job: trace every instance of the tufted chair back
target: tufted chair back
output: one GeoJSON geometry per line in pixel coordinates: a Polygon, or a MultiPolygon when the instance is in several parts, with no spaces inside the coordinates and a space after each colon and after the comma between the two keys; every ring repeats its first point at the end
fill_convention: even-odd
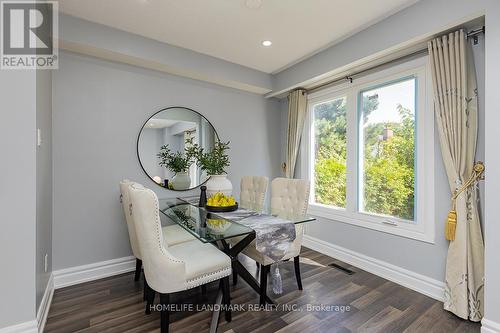
{"type": "Polygon", "coordinates": [[[149,285],[156,291],[162,293],[171,293],[187,289],[186,274],[186,269],[184,261],[178,259],[169,253],[168,249],[168,245],[164,243],[159,213],[159,205],[157,195],[151,190],[134,184],[130,186],[130,197],[132,204],[132,215],[135,222],[135,227],[142,257],[144,268],[144,273],[149,285]]]}
{"type": "Polygon", "coordinates": [[[133,254],[137,259],[142,259],[139,244],[138,244],[136,232],[131,209],[130,210],[131,205],[129,187],[133,184],[139,186],[143,186],[130,180],[126,179],[120,182],[120,188],[122,205],[127,225],[129,236],[131,246],[133,254]]]}
{"type": "Polygon", "coordinates": [[[240,206],[244,208],[258,212],[262,212],[264,207],[264,202],[269,180],[267,177],[259,176],[246,176],[241,178],[240,201],[240,206]]]}
{"type": "MultiPolygon", "coordinates": [[[[271,214],[287,219],[299,219],[305,217],[308,208],[310,185],[309,181],[300,179],[276,178],[272,181],[271,188],[271,214]]],[[[296,224],[296,238],[287,252],[286,258],[296,257],[300,254],[304,230],[303,228],[303,224],[296,224]]]]}
{"type": "Polygon", "coordinates": [[[287,219],[297,219],[305,216],[307,211],[309,198],[309,181],[300,179],[277,178],[272,181],[271,198],[271,214],[287,219]]]}

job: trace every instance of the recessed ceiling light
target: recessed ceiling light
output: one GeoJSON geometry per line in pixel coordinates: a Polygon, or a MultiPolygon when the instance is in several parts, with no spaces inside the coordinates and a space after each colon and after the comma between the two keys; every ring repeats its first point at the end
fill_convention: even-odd
{"type": "Polygon", "coordinates": [[[245,0],[245,4],[247,8],[254,9],[259,9],[262,5],[262,0],[245,0]]]}
{"type": "Polygon", "coordinates": [[[263,42],[262,40],[262,45],[266,47],[268,47],[272,45],[272,42],[269,40],[264,40],[263,42]]]}

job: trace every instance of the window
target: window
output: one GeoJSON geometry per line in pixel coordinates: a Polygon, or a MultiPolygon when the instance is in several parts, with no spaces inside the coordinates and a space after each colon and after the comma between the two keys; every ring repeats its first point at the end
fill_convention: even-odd
{"type": "Polygon", "coordinates": [[[434,137],[432,105],[429,100],[427,92],[430,84],[426,59],[417,59],[333,88],[323,90],[309,95],[308,100],[309,113],[301,148],[301,170],[311,181],[312,186],[309,213],[330,219],[429,242],[434,241],[433,171],[434,137]]]}
{"type": "Polygon", "coordinates": [[[360,160],[359,171],[359,203],[360,210],[364,212],[395,217],[410,221],[414,221],[414,188],[415,170],[414,166],[415,156],[415,132],[416,78],[413,77],[378,87],[360,91],[361,113],[359,125],[362,138],[359,142],[360,160]]]}
{"type": "Polygon", "coordinates": [[[346,128],[347,124],[346,119],[346,97],[344,96],[314,106],[314,189],[314,202],[337,207],[345,208],[346,194],[346,165],[347,151],[346,128]]]}

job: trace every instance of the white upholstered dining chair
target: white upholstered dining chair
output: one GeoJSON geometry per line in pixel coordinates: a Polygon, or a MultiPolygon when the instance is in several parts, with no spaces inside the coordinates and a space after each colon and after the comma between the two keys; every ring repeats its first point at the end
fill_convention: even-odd
{"type": "MultiPolygon", "coordinates": [[[[306,216],[308,206],[310,185],[308,180],[297,179],[276,178],[271,182],[271,214],[286,219],[297,220],[306,216]]],[[[270,270],[270,265],[274,263],[274,260],[256,250],[255,241],[245,248],[242,252],[249,257],[261,265],[260,276],[260,286],[261,290],[260,299],[261,304],[264,304],[267,293],[267,275],[270,270]]],[[[301,249],[303,237],[303,224],[296,224],[296,237],[288,250],[282,260],[285,261],[293,258],[296,278],[299,290],[302,290],[302,285],[300,273],[300,259],[299,257],[301,249]]]]}
{"type": "Polygon", "coordinates": [[[259,176],[245,176],[241,178],[240,193],[240,207],[244,208],[261,213],[264,208],[264,202],[268,186],[269,180],[267,177],[259,176]]]}
{"type": "MultiPolygon", "coordinates": [[[[199,241],[186,242],[171,246],[166,243],[163,237],[159,214],[159,206],[156,194],[152,191],[136,185],[131,185],[130,192],[132,216],[136,222],[135,227],[144,267],[144,272],[148,289],[148,305],[152,305],[152,300],[150,296],[151,291],[158,292],[160,296],[161,314],[161,333],[168,333],[169,319],[169,294],[197,287],[219,279],[223,292],[223,301],[229,310],[230,301],[229,290],[229,276],[231,272],[231,259],[225,254],[211,244],[203,243],[199,241]]],[[[231,321],[231,313],[228,309],[225,313],[227,321],[231,321]]]]}
{"type": "MultiPolygon", "coordinates": [[[[133,254],[136,259],[135,281],[139,281],[142,267],[142,257],[137,239],[135,228],[135,223],[130,209],[131,205],[129,190],[131,185],[134,184],[139,187],[144,187],[140,184],[126,179],[120,182],[121,200],[126,222],[131,246],[133,254]]],[[[177,225],[170,225],[163,228],[163,233],[164,239],[167,244],[172,245],[195,240],[195,238],[181,227],[177,225]]]]}

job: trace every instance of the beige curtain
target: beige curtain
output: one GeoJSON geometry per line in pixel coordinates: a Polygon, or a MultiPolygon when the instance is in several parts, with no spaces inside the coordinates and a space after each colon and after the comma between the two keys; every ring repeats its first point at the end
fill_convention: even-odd
{"type": "Polygon", "coordinates": [[[285,174],[287,178],[294,178],[295,167],[305,120],[307,112],[307,95],[305,90],[299,89],[289,93],[288,98],[288,121],[287,144],[287,150],[285,170],[285,174]]]}
{"type": "MultiPolygon", "coordinates": [[[[428,44],[433,79],[435,112],[442,154],[450,186],[451,192],[460,187],[472,174],[475,159],[477,132],[477,93],[475,73],[472,55],[463,30],[461,30],[433,40],[428,44]]],[[[483,315],[484,293],[484,247],[478,212],[478,200],[477,187],[472,186],[458,196],[456,204],[457,220],[457,227],[454,241],[449,244],[446,267],[444,308],[462,318],[480,322],[483,315]]],[[[440,202],[450,200],[447,198],[439,198],[440,202]]]]}

